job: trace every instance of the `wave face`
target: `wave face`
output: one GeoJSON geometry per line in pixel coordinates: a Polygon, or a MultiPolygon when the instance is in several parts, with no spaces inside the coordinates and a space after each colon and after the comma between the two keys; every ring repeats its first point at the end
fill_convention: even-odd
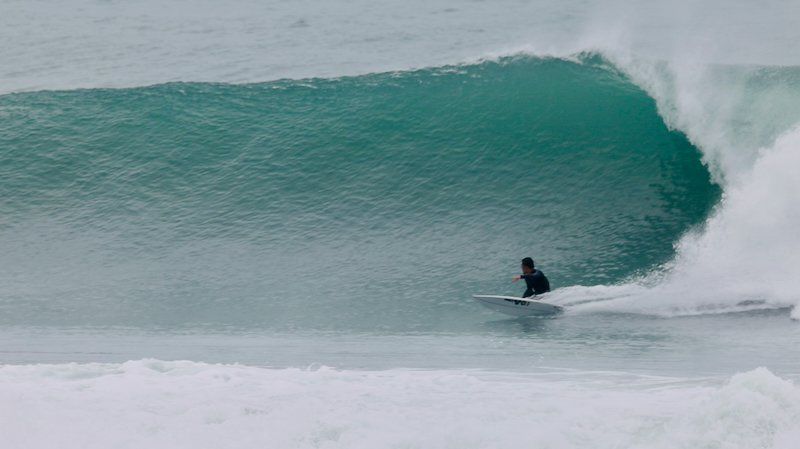
{"type": "Polygon", "coordinates": [[[518,271],[519,258],[531,255],[556,287],[615,283],[668,262],[675,256],[673,245],[690,228],[702,224],[721,194],[686,135],[667,128],[654,100],[626,77],[592,57],[583,62],[522,56],[475,64],[332,79],[287,80],[245,85],[174,83],[141,88],[22,93],[0,96],[2,171],[0,210],[2,214],[2,321],[19,324],[177,325],[191,323],[337,328],[358,327],[366,315],[377,328],[438,322],[463,310],[462,299],[475,292],[520,293],[507,279],[518,271]],[[373,319],[363,303],[382,300],[387,313],[373,319]]]}

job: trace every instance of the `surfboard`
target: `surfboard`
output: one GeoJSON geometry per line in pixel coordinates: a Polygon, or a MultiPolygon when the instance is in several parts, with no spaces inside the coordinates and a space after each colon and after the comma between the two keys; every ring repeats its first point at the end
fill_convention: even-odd
{"type": "Polygon", "coordinates": [[[562,307],[540,301],[535,299],[505,296],[491,295],[473,295],[481,304],[493,310],[510,315],[515,316],[547,315],[559,313],[563,311],[562,307]]]}

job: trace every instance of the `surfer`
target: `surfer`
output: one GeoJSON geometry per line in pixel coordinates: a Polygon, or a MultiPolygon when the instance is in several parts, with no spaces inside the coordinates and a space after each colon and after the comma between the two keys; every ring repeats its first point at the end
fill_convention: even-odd
{"type": "Polygon", "coordinates": [[[521,267],[523,274],[512,278],[512,282],[515,282],[521,279],[525,279],[527,286],[527,288],[522,297],[527,298],[535,295],[539,295],[550,291],[549,282],[543,272],[534,268],[534,262],[530,257],[526,257],[522,261],[521,267]]]}

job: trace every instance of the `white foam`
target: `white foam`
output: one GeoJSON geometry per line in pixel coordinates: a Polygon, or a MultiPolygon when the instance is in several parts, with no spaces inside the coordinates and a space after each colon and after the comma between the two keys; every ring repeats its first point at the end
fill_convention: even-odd
{"type": "Polygon", "coordinates": [[[645,277],[626,284],[604,288],[564,290],[564,303],[580,304],[575,310],[608,310],[666,315],[727,312],[762,307],[791,307],[800,301],[800,234],[796,229],[800,218],[800,127],[800,90],[795,81],[800,74],[796,68],[730,66],[698,63],[690,60],[655,61],[608,51],[609,59],[656,99],[659,110],[668,125],[685,133],[699,149],[715,180],[725,188],[723,199],[702,228],[690,231],[676,245],[676,260],[645,277]]]}
{"type": "Polygon", "coordinates": [[[322,448],[429,447],[487,448],[548,447],[552,448],[605,447],[669,448],[678,447],[771,447],[774,440],[784,446],[800,429],[800,389],[763,368],[734,376],[725,386],[708,385],[708,381],[638,377],[625,374],[566,372],[543,375],[507,375],[477,372],[413,371],[342,372],[322,367],[317,370],[271,370],[243,366],[147,360],[118,364],[7,366],[0,368],[0,429],[5,447],[48,448],[201,448],[224,447],[252,448],[275,447],[322,448]],[[626,377],[624,390],[618,377],[626,377]]]}
{"type": "Polygon", "coordinates": [[[708,166],[713,180],[725,188],[722,201],[701,229],[690,230],[676,245],[676,260],[646,276],[617,286],[566,289],[559,295],[561,303],[574,305],[573,312],[604,310],[669,315],[725,312],[758,308],[790,307],[800,301],[800,234],[796,231],[800,210],[800,130],[800,68],[800,53],[789,42],[796,38],[799,28],[788,24],[786,17],[795,17],[799,5],[771,2],[756,5],[736,2],[736,6],[710,1],[663,4],[637,3],[632,6],[612,3],[594,15],[577,49],[596,49],[654,98],[667,126],[685,133],[691,142],[701,150],[703,162],[708,166]]]}
{"type": "Polygon", "coordinates": [[[796,274],[800,269],[800,234],[796,225],[800,222],[800,190],[797,185],[800,174],[800,130],[793,130],[780,137],[771,148],[762,150],[750,171],[739,176],[738,181],[728,186],[722,202],[703,230],[689,233],[676,246],[677,258],[658,272],[624,285],[565,289],[560,295],[560,302],[575,304],[574,310],[592,311],[599,310],[662,314],[666,315],[729,312],[760,308],[794,307],[800,300],[800,279],[796,274]]]}

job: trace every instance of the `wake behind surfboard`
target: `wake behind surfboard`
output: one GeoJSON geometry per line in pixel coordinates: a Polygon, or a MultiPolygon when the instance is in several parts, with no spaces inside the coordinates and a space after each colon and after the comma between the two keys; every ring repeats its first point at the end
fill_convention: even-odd
{"type": "Polygon", "coordinates": [[[481,304],[493,310],[510,315],[516,316],[548,315],[561,313],[564,308],[532,299],[525,299],[517,297],[490,295],[473,295],[481,304]]]}

